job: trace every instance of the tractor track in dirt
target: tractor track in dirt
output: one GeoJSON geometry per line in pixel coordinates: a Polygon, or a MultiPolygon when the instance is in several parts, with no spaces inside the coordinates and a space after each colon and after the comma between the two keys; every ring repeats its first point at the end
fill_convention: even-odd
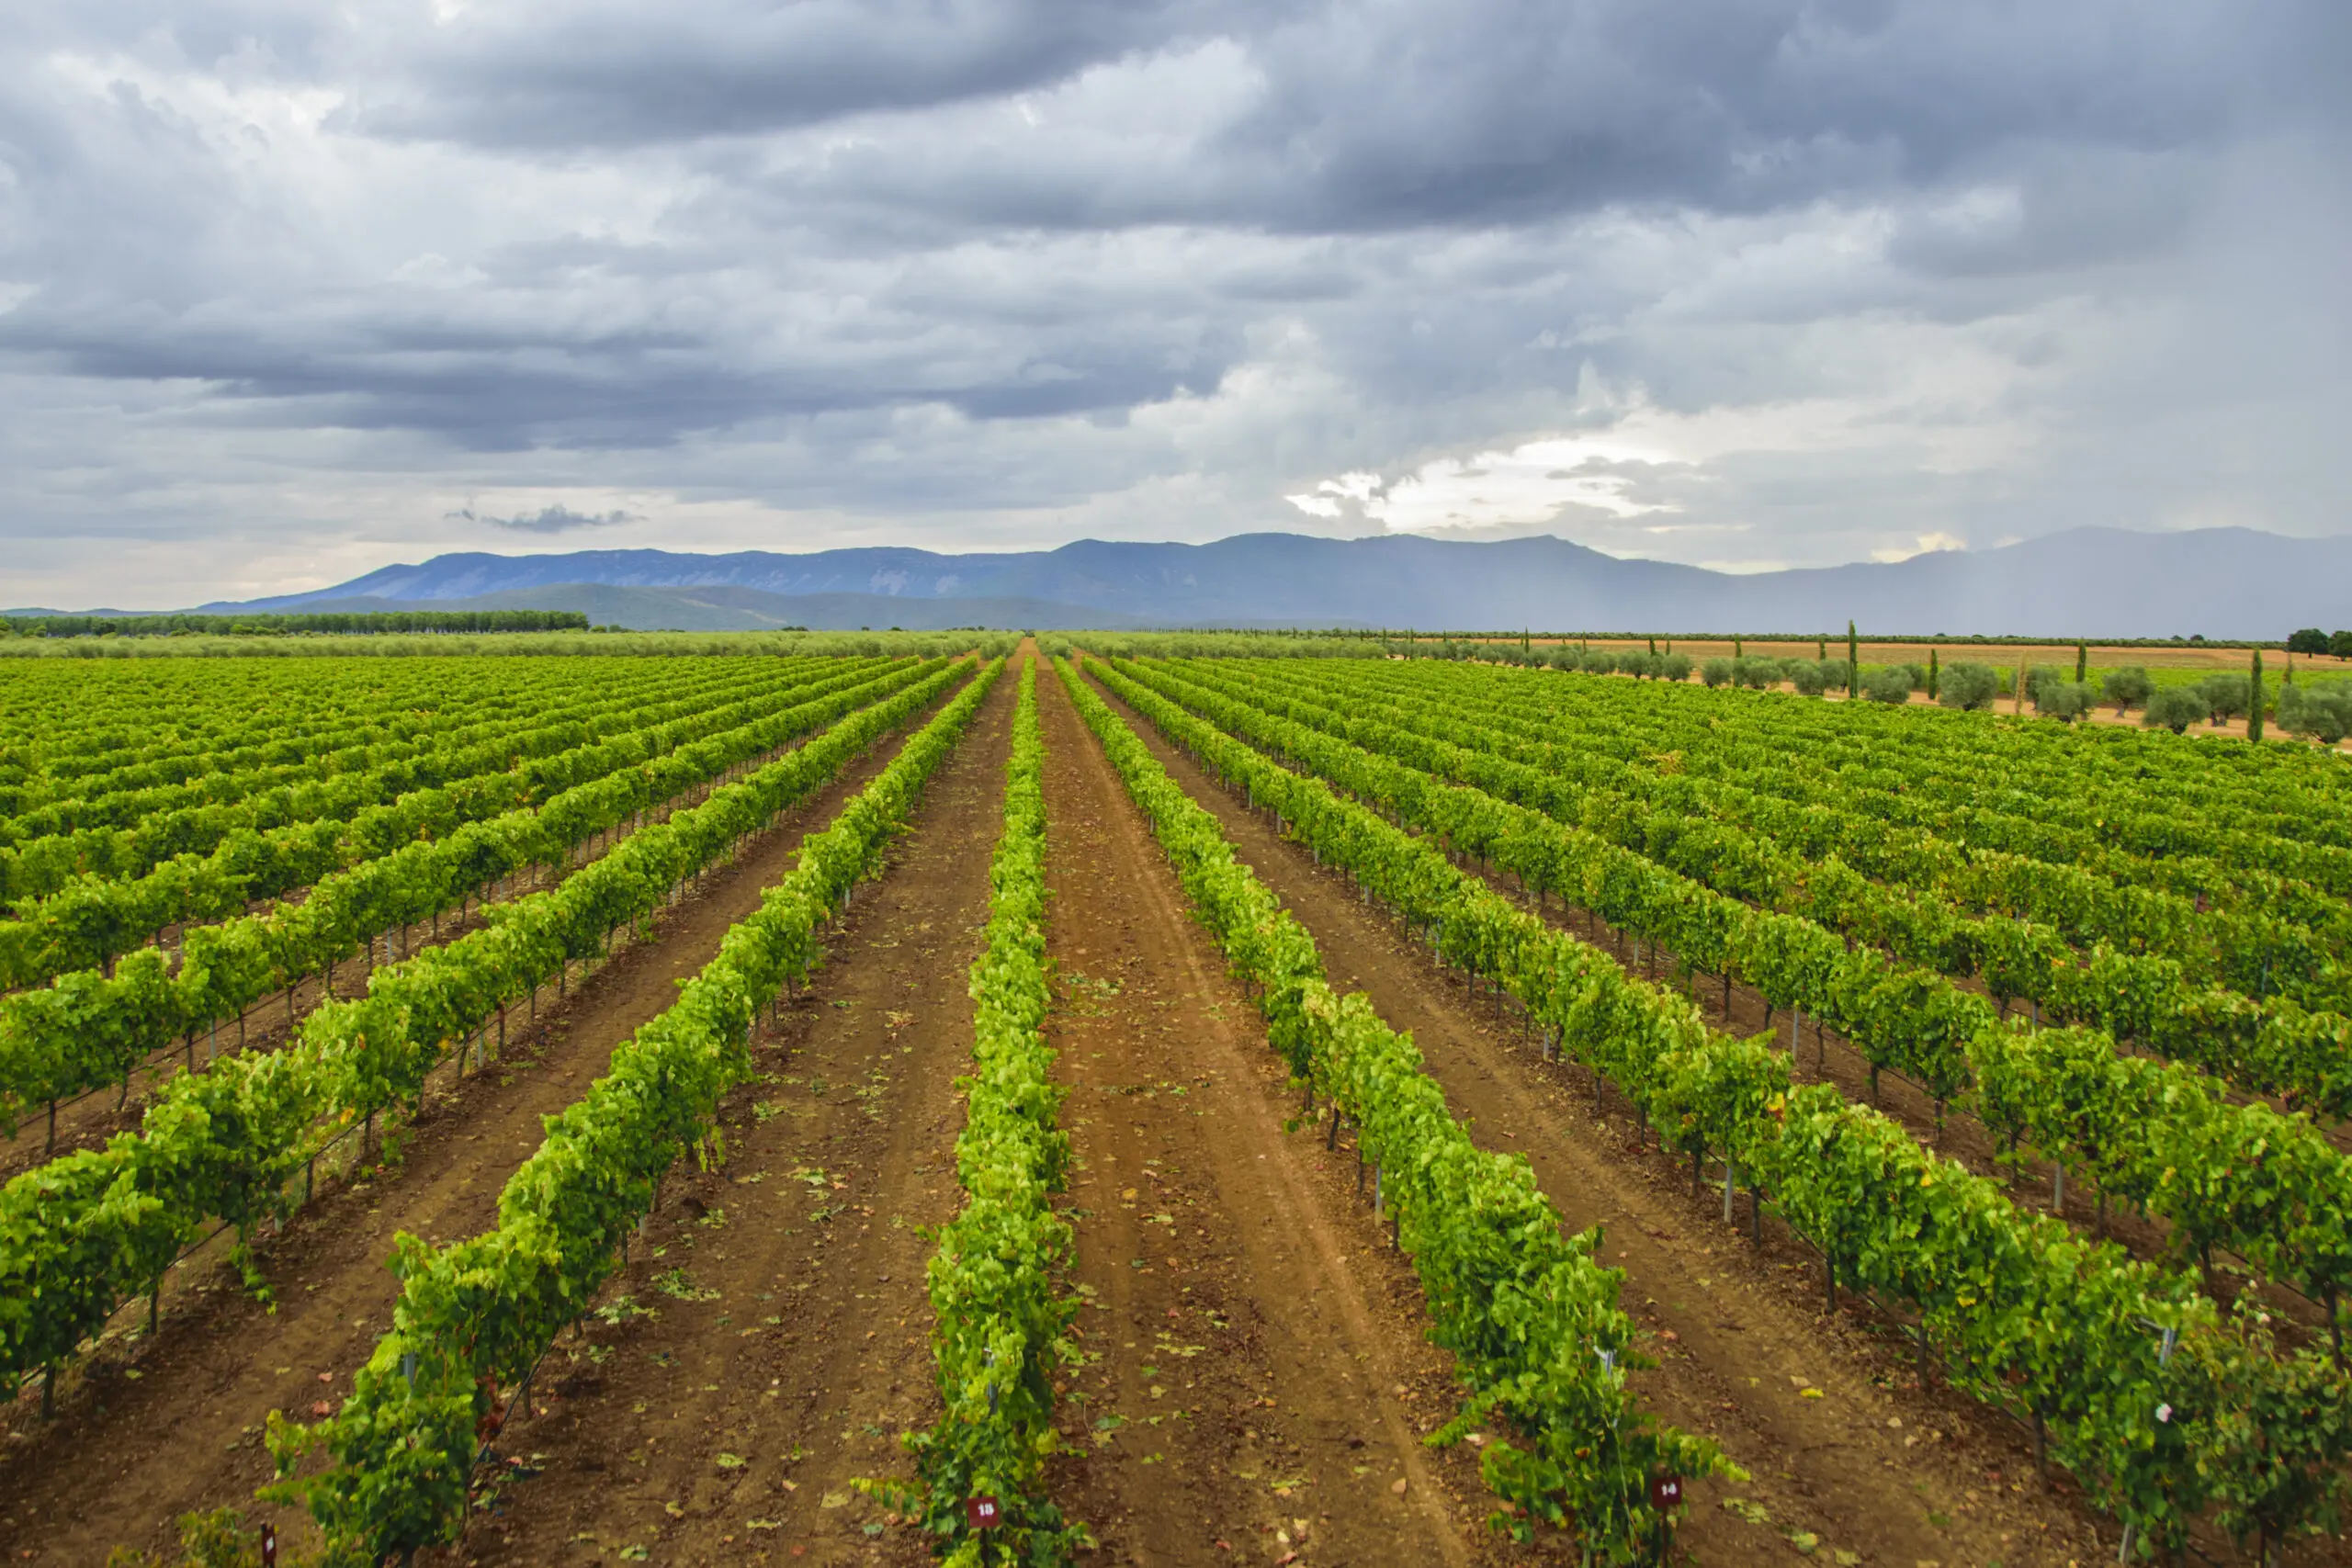
{"type": "Polygon", "coordinates": [[[935,1420],[925,1278],[930,1228],[951,1217],[960,1199],[953,1161],[972,1032],[967,971],[981,944],[1018,671],[1008,670],[926,787],[879,878],[864,886],[826,937],[829,961],[753,1039],[758,1076],[721,1103],[724,1163],[675,1177],[581,1336],[561,1340],[541,1368],[542,1391],[500,1437],[499,1455],[521,1461],[453,1549],[420,1554],[420,1563],[585,1563],[628,1550],[664,1562],[928,1562],[915,1532],[882,1525],[886,1508],[855,1490],[854,1480],[911,1473],[897,1436],[935,1420]]]}
{"type": "Polygon", "coordinates": [[[1353,1158],[1328,1153],[1311,1131],[1283,1132],[1297,1105],[1260,1019],[1188,906],[1166,856],[1057,678],[1040,680],[1057,1007],[1048,1021],[1075,1159],[1069,1211],[1078,1230],[1082,1368],[1068,1380],[1060,1426],[1077,1451],[1051,1467],[1051,1495],[1094,1530],[1109,1563],[1472,1563],[1498,1555],[1482,1523],[1488,1503],[1468,1448],[1432,1452],[1419,1439],[1450,1415],[1451,1359],[1429,1345],[1419,1282],[1354,1191],[1353,1158]]]}
{"type": "Polygon", "coordinates": [[[1364,905],[1343,873],[1320,867],[1110,693],[1101,692],[1194,798],[1216,816],[1240,855],[1316,936],[1335,987],[1365,990],[1391,1027],[1411,1032],[1431,1073],[1483,1145],[1527,1153],[1542,1187],[1572,1229],[1605,1225],[1604,1261],[1627,1271],[1623,1297],[1659,1366],[1636,1377],[1645,1405],[1670,1423],[1715,1438],[1752,1480],[1692,1485],[1695,1506],[1676,1543],[1701,1562],[1735,1564],[1792,1551],[1781,1536],[1812,1534],[1823,1561],[1848,1551],[1864,1562],[2064,1564],[2114,1555],[2115,1531],[2034,1478],[2029,1444],[1994,1415],[1950,1392],[1919,1390],[1904,1345],[1870,1314],[1826,1311],[1814,1253],[1771,1221],[1760,1250],[1748,1244],[1745,1194],[1734,1226],[1722,1224],[1719,1190],[1693,1194],[1686,1168],[1639,1148],[1612,1091],[1597,1105],[1587,1074],[1543,1061],[1537,1045],[1430,959],[1385,912],[1364,905]],[[1761,1512],[1762,1524],[1726,1505],[1734,1497],[1761,1512]]]}

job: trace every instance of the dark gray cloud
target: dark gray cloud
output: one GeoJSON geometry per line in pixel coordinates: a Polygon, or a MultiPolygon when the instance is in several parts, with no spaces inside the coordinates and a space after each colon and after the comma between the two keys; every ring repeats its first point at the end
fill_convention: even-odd
{"type": "Polygon", "coordinates": [[[463,508],[446,514],[448,519],[479,524],[511,532],[532,534],[556,534],[645,521],[640,516],[617,508],[601,514],[579,513],[560,502],[547,505],[535,513],[503,517],[463,508]]]}
{"type": "Polygon", "coordinates": [[[191,558],[266,587],[482,531],[719,547],[794,542],[1048,543],[1080,533],[1204,537],[1260,526],[1557,528],[1622,552],[1742,562],[1838,560],[1948,536],[1984,541],[2083,522],[2336,528],[2352,327],[2328,261],[2346,249],[2352,13],[2331,0],[2064,0],[1963,6],[1920,0],[1401,0],[1380,6],[978,0],[571,6],[432,0],[342,7],[201,0],[166,9],[98,1],[30,14],[0,50],[0,517],[44,599],[120,576],[125,554],[74,539],[144,540],[157,594],[182,591],[191,558]]]}
{"type": "Polygon", "coordinates": [[[1083,0],[804,0],[793,5],[723,3],[674,7],[606,3],[468,8],[392,47],[392,70],[353,101],[348,123],[371,135],[463,141],[566,158],[596,149],[754,135],[881,111],[914,111],[1048,87],[1088,67],[1248,16],[1246,8],[1183,0],[1102,5],[1083,0]]]}

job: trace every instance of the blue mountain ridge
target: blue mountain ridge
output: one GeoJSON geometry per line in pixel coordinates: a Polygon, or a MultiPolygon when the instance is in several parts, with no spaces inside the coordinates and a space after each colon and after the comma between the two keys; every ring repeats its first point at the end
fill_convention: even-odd
{"type": "MultiPolygon", "coordinates": [[[[764,596],[827,605],[824,624],[887,624],[892,603],[968,600],[1023,604],[1044,626],[1358,625],[1403,628],[1840,633],[1849,618],[1879,632],[2115,637],[2277,637],[2297,626],[2352,624],[2352,537],[2295,538],[2237,527],[2157,534],[2083,527],[1996,549],[1931,553],[1901,561],[1743,574],[1608,555],[1554,536],[1477,543],[1401,535],[1350,540],[1283,534],[1243,535],[1203,545],[1080,540],[1052,550],[948,555],[908,547],[702,555],[639,548],[511,556],[468,552],[385,568],[326,590],[203,608],[275,610],[356,598],[419,607],[490,596],[514,605],[589,583],[762,605],[760,619],[791,618],[792,604],[768,605],[764,596]]],[[[935,626],[949,608],[935,604],[918,618],[935,626]]]]}

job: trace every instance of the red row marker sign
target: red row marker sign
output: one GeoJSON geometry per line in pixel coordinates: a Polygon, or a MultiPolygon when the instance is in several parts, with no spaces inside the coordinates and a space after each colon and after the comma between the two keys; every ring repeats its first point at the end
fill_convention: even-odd
{"type": "Polygon", "coordinates": [[[1648,1503],[1653,1510],[1663,1512],[1678,1506],[1682,1501],[1682,1479],[1670,1474],[1653,1477],[1649,1483],[1648,1503]]]}
{"type": "Polygon", "coordinates": [[[976,1496],[967,1499],[967,1520],[972,1529],[984,1529],[997,1527],[1002,1523],[999,1500],[993,1496],[976,1496]]]}

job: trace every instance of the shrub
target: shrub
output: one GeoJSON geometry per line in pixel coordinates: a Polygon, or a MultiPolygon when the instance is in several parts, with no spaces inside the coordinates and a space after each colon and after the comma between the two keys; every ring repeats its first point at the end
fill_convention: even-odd
{"type": "Polygon", "coordinates": [[[1664,680],[1679,682],[1687,681],[1693,670],[1693,661],[1689,656],[1677,653],[1660,656],[1658,676],[1664,680]]]}
{"type": "Polygon", "coordinates": [[[2168,728],[2178,734],[2208,713],[2204,698],[2195,687],[2171,686],[2157,690],[2148,700],[2143,720],[2144,727],[2168,728]]]}
{"type": "Polygon", "coordinates": [[[1719,687],[1729,683],[1734,678],[1734,662],[1730,659],[1718,657],[1706,660],[1701,666],[1701,677],[1705,685],[1711,688],[1719,687]]]}
{"type": "Polygon", "coordinates": [[[1803,695],[1816,697],[1821,695],[1828,683],[1823,664],[1811,660],[1792,660],[1790,668],[1790,678],[1796,691],[1803,695]]]}
{"type": "Polygon", "coordinates": [[[1779,660],[1758,657],[1736,659],[1733,662],[1733,672],[1736,682],[1742,687],[1759,690],[1777,684],[1782,676],[1779,660]]]}
{"type": "Polygon", "coordinates": [[[1966,711],[1976,711],[1989,707],[2000,691],[2000,676],[1991,666],[1976,661],[1958,661],[1941,669],[1938,700],[1943,706],[1966,711]]]}

